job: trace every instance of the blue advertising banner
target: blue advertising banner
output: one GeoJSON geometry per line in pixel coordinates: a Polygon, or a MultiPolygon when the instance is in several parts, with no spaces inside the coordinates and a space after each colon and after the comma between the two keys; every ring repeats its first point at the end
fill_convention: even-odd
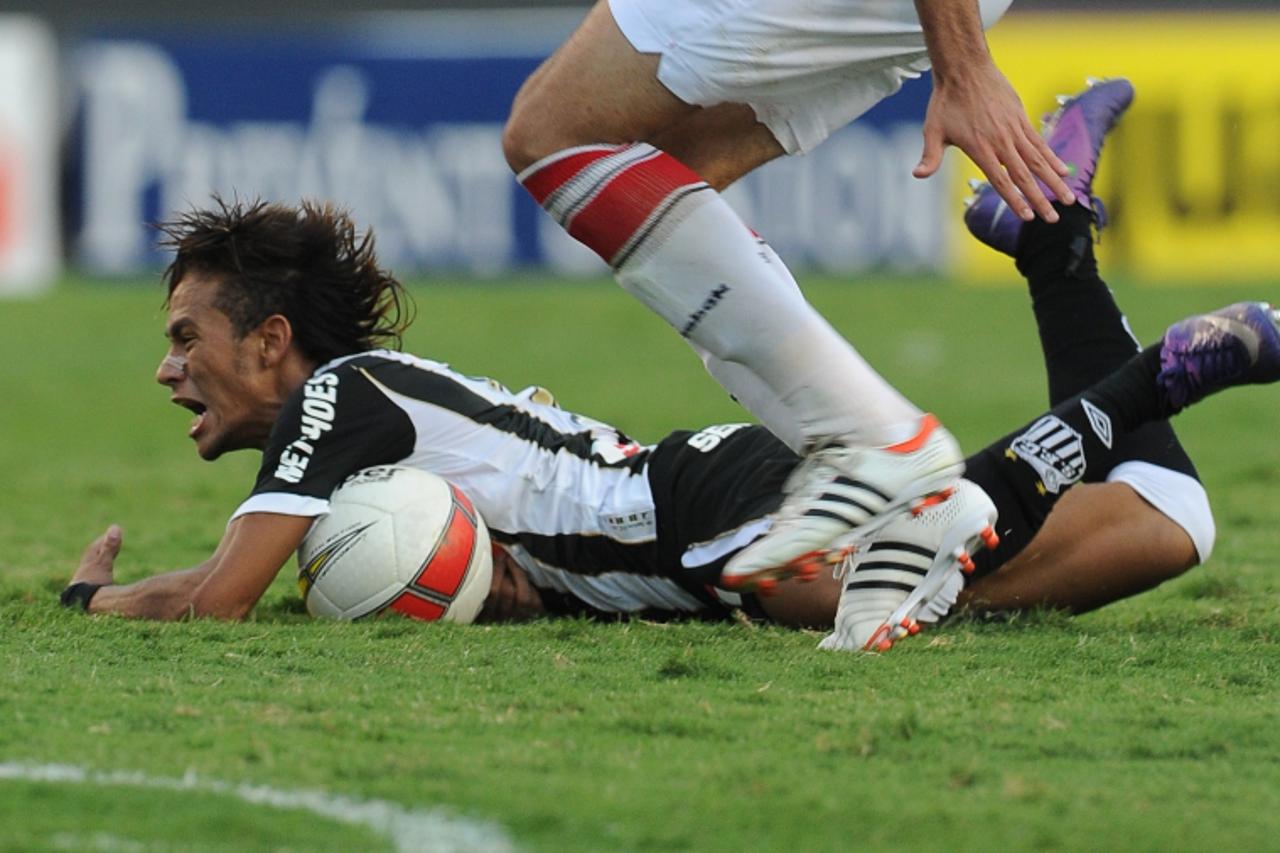
{"type": "MultiPolygon", "coordinates": [[[[77,121],[68,197],[75,260],[88,272],[124,276],[160,263],[149,223],[209,200],[211,194],[292,202],[305,197],[328,199],[347,207],[362,226],[374,227],[383,259],[401,274],[437,270],[487,274],[534,266],[564,273],[603,273],[597,258],[571,241],[527,198],[506,167],[501,150],[501,127],[518,86],[576,24],[579,12],[433,14],[371,18],[341,31],[153,31],[103,35],[86,40],[76,49],[77,121]]],[[[938,270],[946,261],[948,192],[944,180],[917,181],[909,176],[920,150],[919,127],[928,95],[927,81],[918,81],[807,156],[773,164],[727,193],[744,218],[792,264],[845,272],[871,268],[938,270]]]]}

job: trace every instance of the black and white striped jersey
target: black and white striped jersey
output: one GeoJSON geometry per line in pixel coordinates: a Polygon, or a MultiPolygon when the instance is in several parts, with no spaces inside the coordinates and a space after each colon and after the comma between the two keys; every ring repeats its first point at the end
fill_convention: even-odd
{"type": "Polygon", "coordinates": [[[611,426],[559,409],[546,391],[534,387],[515,394],[492,380],[463,376],[446,365],[397,352],[378,350],[340,358],[322,366],[287,400],[270,434],[254,490],[231,517],[259,511],[313,517],[327,512],[329,495],[349,474],[376,464],[399,464],[421,468],[451,481],[472,499],[496,540],[509,545],[536,585],[574,594],[599,611],[632,612],[652,608],[695,612],[706,605],[686,587],[660,575],[656,509],[647,469],[653,447],[639,445],[611,426]]]}

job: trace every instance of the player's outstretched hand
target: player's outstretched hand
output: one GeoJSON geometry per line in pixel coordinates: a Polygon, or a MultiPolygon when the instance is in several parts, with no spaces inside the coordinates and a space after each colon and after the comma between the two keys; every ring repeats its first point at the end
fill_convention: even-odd
{"type": "Polygon", "coordinates": [[[1062,179],[1069,171],[1030,124],[1020,99],[1010,83],[992,62],[982,66],[966,68],[962,79],[935,79],[924,125],[924,148],[921,161],[912,172],[916,178],[926,178],[935,173],[941,165],[945,145],[953,145],[961,149],[984,173],[988,181],[1014,212],[1024,220],[1030,220],[1037,214],[1047,222],[1056,222],[1059,217],[1035,180],[1039,178],[1057,198],[1068,204],[1076,202],[1073,194],[1062,179]]]}
{"type": "Polygon", "coordinates": [[[83,554],[76,572],[70,583],[85,582],[104,585],[113,583],[114,562],[120,551],[122,544],[122,530],[119,525],[113,524],[87,547],[83,554]]]}

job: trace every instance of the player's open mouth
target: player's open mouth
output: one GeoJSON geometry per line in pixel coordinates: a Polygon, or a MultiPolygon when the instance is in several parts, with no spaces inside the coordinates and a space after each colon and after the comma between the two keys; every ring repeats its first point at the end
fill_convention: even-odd
{"type": "Polygon", "coordinates": [[[173,402],[195,413],[196,417],[193,422],[188,431],[188,435],[194,438],[199,431],[203,423],[208,408],[203,404],[194,400],[182,398],[174,398],[173,402]]]}

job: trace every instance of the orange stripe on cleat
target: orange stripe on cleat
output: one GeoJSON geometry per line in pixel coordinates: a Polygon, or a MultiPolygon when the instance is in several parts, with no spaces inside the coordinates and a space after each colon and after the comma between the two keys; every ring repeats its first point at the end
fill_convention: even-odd
{"type": "Polygon", "coordinates": [[[903,442],[887,446],[885,450],[896,453],[910,453],[920,449],[928,439],[934,430],[940,426],[940,422],[932,413],[925,413],[921,420],[921,428],[915,436],[903,442]]]}
{"type": "Polygon", "coordinates": [[[886,623],[877,629],[864,645],[863,650],[868,651],[879,650],[883,651],[892,646],[892,641],[888,639],[888,634],[890,630],[890,626],[886,623]]]}
{"type": "Polygon", "coordinates": [[[940,491],[929,494],[920,499],[911,509],[911,514],[916,517],[928,508],[943,503],[951,497],[955,491],[955,487],[949,487],[940,491]]]}
{"type": "Polygon", "coordinates": [[[778,584],[776,580],[772,578],[763,578],[756,584],[756,590],[759,594],[767,597],[776,594],[778,584]]]}
{"type": "Polygon", "coordinates": [[[804,561],[794,564],[793,568],[798,579],[802,581],[811,581],[816,580],[824,563],[820,563],[814,560],[804,560],[804,561]]]}

